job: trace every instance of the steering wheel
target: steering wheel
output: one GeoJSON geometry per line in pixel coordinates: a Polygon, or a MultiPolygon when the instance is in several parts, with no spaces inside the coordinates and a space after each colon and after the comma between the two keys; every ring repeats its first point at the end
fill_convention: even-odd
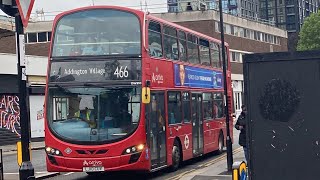
{"type": "Polygon", "coordinates": [[[73,116],[73,117],[70,118],[73,119],[78,119],[85,122],[89,124],[89,122],[84,119],[80,117],[73,116]]]}

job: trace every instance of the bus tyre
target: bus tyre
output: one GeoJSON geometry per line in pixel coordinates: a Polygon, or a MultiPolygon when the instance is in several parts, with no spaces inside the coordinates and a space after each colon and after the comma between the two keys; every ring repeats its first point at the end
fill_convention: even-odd
{"type": "Polygon", "coordinates": [[[220,133],[218,141],[218,154],[219,154],[223,153],[224,143],[224,138],[222,133],[220,133]]]}
{"type": "Polygon", "coordinates": [[[181,150],[179,145],[176,141],[173,146],[172,153],[172,164],[171,169],[172,171],[176,171],[179,167],[181,162],[181,150]]]}

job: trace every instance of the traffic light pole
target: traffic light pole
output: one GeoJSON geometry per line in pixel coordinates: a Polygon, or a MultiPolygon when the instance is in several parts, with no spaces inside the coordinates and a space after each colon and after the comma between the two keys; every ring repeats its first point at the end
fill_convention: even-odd
{"type": "Polygon", "coordinates": [[[25,53],[20,51],[20,49],[21,45],[24,49],[24,44],[20,44],[25,42],[21,42],[20,36],[21,34],[23,38],[24,37],[22,20],[19,14],[15,15],[16,38],[16,45],[17,51],[16,49],[18,60],[17,68],[18,70],[18,80],[19,94],[20,116],[21,135],[22,157],[22,163],[19,170],[19,174],[20,180],[30,180],[35,179],[34,174],[34,169],[32,164],[30,160],[30,148],[29,150],[30,134],[29,132],[30,128],[30,124],[28,112],[28,104],[27,106],[28,100],[27,102],[28,97],[26,83],[26,69],[25,58],[21,59],[21,57],[24,57],[24,54],[21,55],[21,53],[25,53]]]}
{"type": "Polygon", "coordinates": [[[232,141],[230,135],[230,117],[228,103],[229,102],[227,82],[227,68],[226,53],[224,35],[224,28],[223,23],[224,25],[223,19],[222,0],[219,0],[219,4],[220,20],[220,24],[221,40],[222,48],[221,46],[222,52],[223,69],[224,83],[224,88],[226,104],[225,108],[226,112],[226,129],[227,135],[226,139],[227,155],[227,165],[228,171],[232,171],[233,158],[232,149],[232,141]]]}

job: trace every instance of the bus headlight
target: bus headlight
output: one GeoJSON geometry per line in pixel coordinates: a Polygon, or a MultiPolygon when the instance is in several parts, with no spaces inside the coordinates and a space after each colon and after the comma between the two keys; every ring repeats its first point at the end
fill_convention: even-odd
{"type": "Polygon", "coordinates": [[[62,156],[62,153],[58,150],[50,147],[46,147],[45,149],[47,154],[50,155],[62,156]]]}
{"type": "Polygon", "coordinates": [[[143,151],[145,146],[144,144],[141,144],[127,148],[123,151],[122,155],[131,154],[143,151]]]}
{"type": "Polygon", "coordinates": [[[138,151],[142,151],[144,148],[144,144],[141,144],[137,146],[138,150],[138,151]]]}

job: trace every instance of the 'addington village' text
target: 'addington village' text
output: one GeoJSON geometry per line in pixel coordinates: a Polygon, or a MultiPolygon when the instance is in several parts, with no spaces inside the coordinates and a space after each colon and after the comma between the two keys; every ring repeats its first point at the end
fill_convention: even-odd
{"type": "Polygon", "coordinates": [[[64,74],[67,75],[77,75],[77,76],[89,74],[98,74],[102,75],[105,74],[106,70],[105,72],[105,69],[94,68],[82,69],[76,69],[70,68],[72,69],[65,69],[64,74]]]}

